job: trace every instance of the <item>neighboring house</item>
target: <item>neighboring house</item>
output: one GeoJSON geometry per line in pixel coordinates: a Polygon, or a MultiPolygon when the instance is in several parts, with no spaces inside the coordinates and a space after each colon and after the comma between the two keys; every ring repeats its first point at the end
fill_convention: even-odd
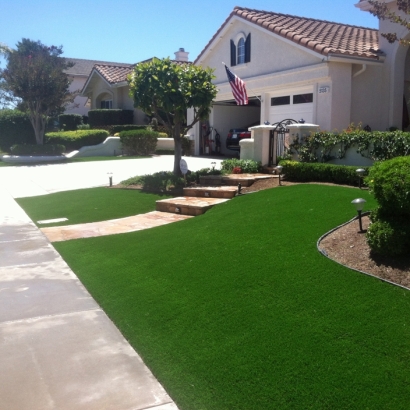
{"type": "MultiPolygon", "coordinates": [[[[67,56],[66,60],[75,64],[66,71],[71,81],[69,89],[72,92],[76,91],[80,92],[83,88],[93,68],[96,64],[103,65],[115,65],[119,67],[129,67],[130,64],[117,63],[83,59],[69,58],[67,56]]],[[[87,97],[78,95],[75,99],[73,104],[70,104],[65,111],[66,114],[74,114],[87,115],[90,108],[90,103],[87,97]]]]}
{"type": "MultiPolygon", "coordinates": [[[[89,100],[90,104],[90,109],[123,109],[134,110],[134,123],[139,124],[147,124],[149,119],[140,109],[134,109],[133,100],[129,95],[129,89],[127,77],[132,71],[136,64],[129,65],[105,64],[95,64],[92,69],[85,83],[81,93],[82,97],[89,100]]],[[[175,60],[171,60],[177,63],[188,63],[188,54],[182,47],[175,54],[175,60]]],[[[150,61],[151,59],[143,61],[150,61]]]]}
{"type": "MultiPolygon", "coordinates": [[[[289,118],[317,124],[324,130],[341,130],[347,128],[350,123],[361,124],[375,130],[383,130],[391,126],[402,128],[403,114],[407,109],[407,103],[403,108],[403,94],[410,98],[405,72],[409,74],[409,60],[408,47],[389,44],[379,36],[379,30],[239,7],[235,8],[193,63],[198,65],[215,69],[215,83],[219,90],[209,118],[209,125],[217,129],[222,138],[222,152],[227,153],[224,142],[230,128],[237,128],[267,121],[273,123],[289,118]],[[223,63],[226,63],[236,75],[245,81],[249,99],[248,106],[237,106],[234,100],[223,63]]],[[[196,154],[199,153],[201,126],[197,125],[190,133],[196,139],[196,154]]],[[[355,5],[363,10],[368,10],[368,2],[364,0],[355,5]]],[[[381,32],[392,28],[383,20],[380,25],[381,32]]],[[[395,6],[396,1],[386,1],[395,6]]]]}

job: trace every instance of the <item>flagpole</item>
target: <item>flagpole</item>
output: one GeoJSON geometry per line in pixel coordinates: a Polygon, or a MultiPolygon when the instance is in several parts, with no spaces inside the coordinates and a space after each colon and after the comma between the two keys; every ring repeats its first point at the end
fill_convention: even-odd
{"type": "MultiPolygon", "coordinates": [[[[250,92],[254,94],[254,98],[255,96],[260,102],[261,104],[262,102],[261,98],[259,98],[253,90],[248,87],[248,85],[246,85],[246,89],[250,91],[250,92]]],[[[225,63],[223,61],[222,64],[226,67],[227,67],[225,63]]]]}

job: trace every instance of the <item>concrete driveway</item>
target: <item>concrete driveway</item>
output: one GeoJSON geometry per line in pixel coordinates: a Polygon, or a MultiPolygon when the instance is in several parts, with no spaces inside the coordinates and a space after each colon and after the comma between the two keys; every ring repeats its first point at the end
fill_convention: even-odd
{"type": "MultiPolygon", "coordinates": [[[[105,314],[46,238],[12,198],[47,194],[59,191],[105,185],[109,184],[107,172],[113,172],[114,184],[132,176],[172,169],[173,156],[166,156],[149,159],[10,167],[0,167],[0,409],[15,410],[75,410],[79,409],[94,410],[110,409],[115,410],[176,410],[177,406],[136,353],[105,314]]],[[[189,169],[195,170],[211,166],[212,159],[187,157],[189,169]]]]}

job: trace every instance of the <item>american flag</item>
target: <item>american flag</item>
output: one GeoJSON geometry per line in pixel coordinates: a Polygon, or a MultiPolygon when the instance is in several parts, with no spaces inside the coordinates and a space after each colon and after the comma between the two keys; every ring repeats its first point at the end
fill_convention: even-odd
{"type": "Polygon", "coordinates": [[[240,78],[231,72],[229,68],[225,65],[225,67],[229,82],[231,86],[234,97],[237,104],[238,105],[247,105],[248,103],[248,99],[245,84],[240,78]]]}

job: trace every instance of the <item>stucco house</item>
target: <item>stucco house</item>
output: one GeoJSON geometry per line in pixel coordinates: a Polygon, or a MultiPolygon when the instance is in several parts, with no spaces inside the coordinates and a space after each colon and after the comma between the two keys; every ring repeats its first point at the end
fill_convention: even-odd
{"type": "MultiPolygon", "coordinates": [[[[387,43],[378,33],[392,30],[391,23],[380,21],[380,30],[349,25],[240,7],[236,6],[193,63],[215,69],[215,83],[219,90],[209,118],[209,125],[217,129],[222,138],[222,153],[229,153],[223,145],[230,128],[246,127],[252,124],[268,122],[273,123],[288,118],[318,124],[322,130],[342,130],[352,123],[360,123],[374,130],[384,130],[392,125],[400,128],[409,126],[406,122],[407,103],[403,105],[403,95],[409,102],[409,56],[407,47],[387,43]],[[249,101],[247,106],[236,106],[223,64],[230,66],[231,70],[246,83],[249,101]]],[[[200,140],[201,128],[199,125],[189,132],[196,141],[196,154],[200,153],[200,140]]],[[[354,5],[366,12],[370,6],[366,0],[354,5]]],[[[386,1],[393,8],[397,8],[396,1],[386,1]]]]}
{"type": "MultiPolygon", "coordinates": [[[[103,61],[83,59],[71,58],[67,58],[65,59],[74,64],[71,68],[67,69],[66,73],[71,81],[69,89],[72,92],[77,92],[82,90],[87,80],[95,65],[115,65],[119,67],[129,67],[131,64],[109,62],[103,61]]],[[[86,116],[91,108],[91,104],[87,97],[79,95],[77,95],[73,103],[66,107],[65,112],[67,114],[78,114],[86,116]]]]}
{"type": "MultiPolygon", "coordinates": [[[[136,64],[105,64],[96,63],[89,74],[82,89],[81,96],[89,101],[90,109],[121,109],[134,110],[134,123],[139,124],[147,124],[149,121],[148,117],[139,109],[134,109],[133,101],[129,96],[129,87],[127,81],[127,77],[132,71],[136,64]]],[[[175,54],[175,63],[188,63],[188,53],[181,47],[175,54]]],[[[143,61],[150,61],[151,59],[143,61]]]]}

